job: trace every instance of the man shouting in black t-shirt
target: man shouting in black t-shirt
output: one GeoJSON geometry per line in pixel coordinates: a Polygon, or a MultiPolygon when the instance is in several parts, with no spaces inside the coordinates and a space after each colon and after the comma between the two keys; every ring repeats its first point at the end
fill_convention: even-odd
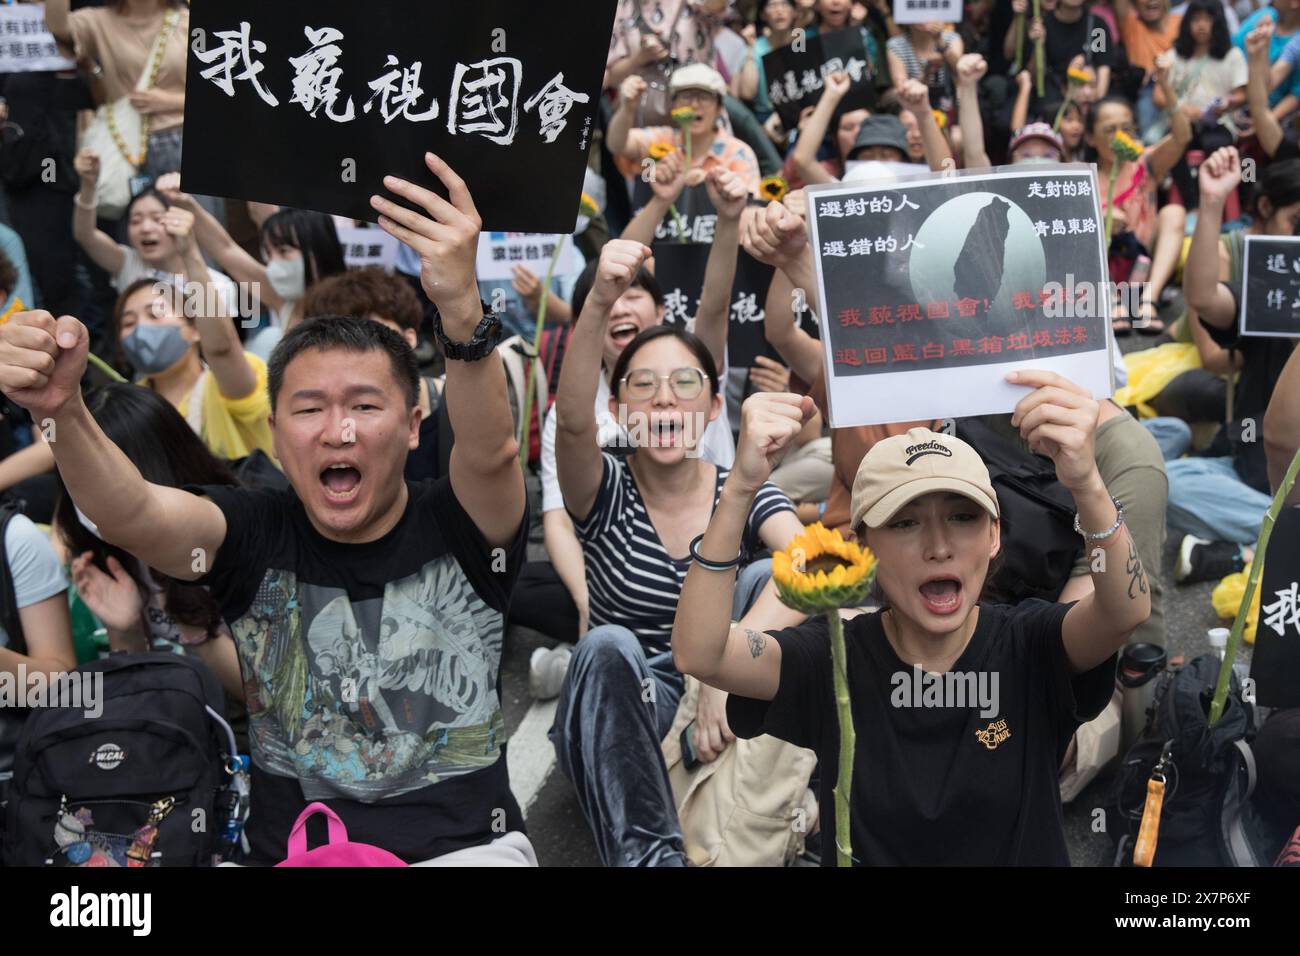
{"type": "Polygon", "coordinates": [[[500,327],[482,308],[473,271],[481,223],[466,185],[445,163],[429,154],[427,164],[448,188],[449,200],[391,176],[384,185],[423,213],[375,196],[381,227],[421,254],[423,287],[437,307],[448,361],[446,403],[457,436],[447,479],[407,484],[402,469],[419,436],[418,375],[412,351],[399,334],[362,317],[325,317],[306,322],[285,336],[269,360],[269,384],[275,451],[293,488],[280,492],[208,487],[182,490],[150,484],[94,423],[79,393],[89,335],[79,320],[36,311],[18,315],[0,330],[0,389],[42,421],[55,421],[55,458],[73,499],[104,537],[168,576],[204,583],[218,601],[238,647],[249,715],[254,779],[247,832],[255,864],[283,860],[291,828],[308,802],[322,800],[342,818],[351,840],[380,846],[409,861],[536,864],[508,783],[499,683],[504,614],[525,547],[525,495],[502,363],[478,360],[493,354],[500,327]]]}

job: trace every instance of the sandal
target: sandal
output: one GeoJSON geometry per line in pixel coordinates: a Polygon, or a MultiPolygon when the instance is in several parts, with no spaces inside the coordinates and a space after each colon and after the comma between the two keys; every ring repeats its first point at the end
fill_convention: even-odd
{"type": "Polygon", "coordinates": [[[1127,313],[1127,309],[1122,296],[1115,296],[1112,305],[1112,327],[1115,337],[1125,337],[1132,334],[1134,326],[1127,313]]]}
{"type": "Polygon", "coordinates": [[[1165,324],[1158,314],[1158,309],[1150,299],[1143,299],[1140,304],[1141,318],[1131,323],[1133,328],[1142,335],[1151,336],[1157,336],[1163,334],[1166,330],[1165,324]]]}

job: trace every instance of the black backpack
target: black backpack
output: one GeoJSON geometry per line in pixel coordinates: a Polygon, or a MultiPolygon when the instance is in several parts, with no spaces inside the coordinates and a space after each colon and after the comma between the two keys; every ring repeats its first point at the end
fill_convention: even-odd
{"type": "Polygon", "coordinates": [[[19,741],[6,816],[4,859],[9,866],[210,865],[219,848],[223,822],[218,817],[230,759],[236,754],[233,734],[223,716],[224,698],[216,677],[200,660],[164,652],[118,654],[81,666],[69,674],[73,680],[102,680],[98,715],[89,719],[81,707],[53,707],[30,712],[19,741]]]}
{"type": "Polygon", "coordinates": [[[984,600],[1013,606],[1030,597],[1056,601],[1082,549],[1082,538],[1073,529],[1075,510],[1073,498],[1057,479],[1054,465],[1049,458],[1029,453],[977,418],[956,419],[956,435],[973,447],[987,466],[998,501],[1001,518],[1001,562],[985,584],[984,600]]]}
{"type": "Polygon", "coordinates": [[[1108,828],[1117,843],[1115,866],[1132,865],[1133,847],[1139,830],[1150,780],[1158,762],[1165,777],[1165,791],[1153,866],[1259,866],[1271,859],[1268,848],[1274,839],[1249,802],[1257,778],[1250,743],[1254,735],[1254,707],[1242,700],[1240,680],[1234,671],[1223,715],[1215,727],[1208,726],[1208,713],[1221,662],[1216,654],[1206,654],[1181,667],[1164,672],[1159,679],[1145,727],[1121,762],[1112,797],[1121,825],[1108,828]]]}

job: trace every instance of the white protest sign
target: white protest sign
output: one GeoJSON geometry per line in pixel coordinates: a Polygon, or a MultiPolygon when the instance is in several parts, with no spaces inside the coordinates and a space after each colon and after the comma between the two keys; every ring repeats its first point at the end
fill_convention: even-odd
{"type": "Polygon", "coordinates": [[[358,227],[354,225],[336,225],[339,242],[343,249],[346,265],[350,268],[359,268],[373,266],[392,272],[395,266],[400,242],[382,230],[374,227],[358,227]]]}
{"type": "Polygon", "coordinates": [[[923,23],[936,21],[948,24],[956,24],[962,21],[963,7],[961,0],[893,0],[894,20],[899,25],[923,23]]]}
{"type": "Polygon", "coordinates": [[[523,265],[540,278],[544,278],[557,245],[563,238],[565,246],[555,267],[554,277],[573,275],[582,271],[584,262],[580,253],[569,238],[559,235],[535,234],[508,232],[484,232],[480,236],[477,258],[477,276],[480,281],[509,280],[513,278],[513,266],[523,265]]]}
{"type": "Polygon", "coordinates": [[[10,4],[0,6],[0,73],[71,70],[75,68],[75,63],[60,54],[44,20],[44,4],[10,4]]]}
{"type": "Polygon", "coordinates": [[[1026,392],[1003,379],[1008,371],[1033,368],[1055,371],[1101,398],[1113,394],[1109,285],[1104,255],[1095,172],[1085,164],[1059,164],[948,176],[934,173],[890,183],[840,184],[809,188],[809,224],[815,255],[831,424],[837,427],[1011,412],[1026,392]]]}

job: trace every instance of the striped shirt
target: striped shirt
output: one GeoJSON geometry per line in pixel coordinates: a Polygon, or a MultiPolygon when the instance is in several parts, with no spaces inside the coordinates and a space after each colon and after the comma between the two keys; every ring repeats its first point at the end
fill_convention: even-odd
{"type": "MultiPolygon", "coordinates": [[[[589,595],[589,618],[591,627],[609,624],[625,626],[636,635],[648,655],[668,651],[680,592],[691,562],[688,556],[679,559],[668,555],[651,521],[627,461],[604,452],[602,482],[590,513],[582,520],[575,519],[575,529],[583,546],[589,595]]],[[[742,567],[765,549],[758,532],[769,518],[784,511],[793,512],[793,505],[783,492],[769,482],[761,487],[750,510],[742,543],[742,567]]],[[[716,467],[715,508],[729,470],[716,467]]]]}

